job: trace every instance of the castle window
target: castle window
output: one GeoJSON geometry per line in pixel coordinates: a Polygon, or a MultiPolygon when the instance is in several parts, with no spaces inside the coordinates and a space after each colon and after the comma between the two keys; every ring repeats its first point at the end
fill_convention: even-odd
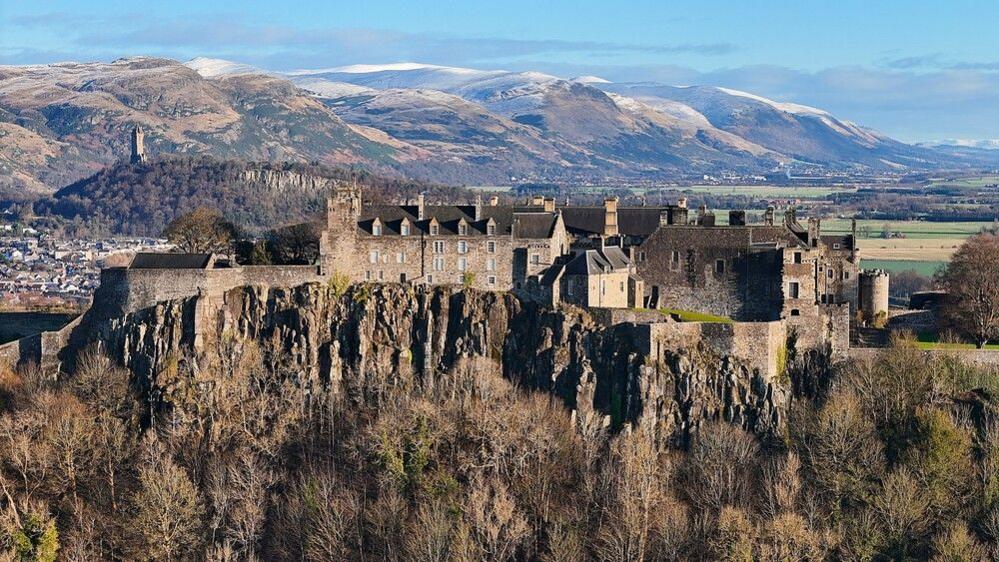
{"type": "Polygon", "coordinates": [[[834,270],[831,268],[829,268],[827,272],[827,278],[829,279],[833,279],[834,275],[834,270]]]}
{"type": "Polygon", "coordinates": [[[371,271],[369,270],[365,272],[365,279],[368,281],[370,281],[372,277],[371,275],[371,271]]]}
{"type": "Polygon", "coordinates": [[[400,230],[400,234],[403,236],[409,236],[410,234],[410,226],[408,222],[403,222],[401,225],[400,230]]]}
{"type": "Polygon", "coordinates": [[[795,282],[790,282],[788,286],[788,294],[789,298],[795,299],[799,298],[799,283],[795,282]]]}
{"type": "Polygon", "coordinates": [[[383,270],[379,270],[378,273],[378,279],[380,280],[384,280],[384,272],[383,270]]]}
{"type": "Polygon", "coordinates": [[[797,309],[793,309],[790,311],[790,315],[793,316],[800,316],[800,311],[797,309]]]}
{"type": "Polygon", "coordinates": [[[457,245],[457,249],[459,254],[463,254],[467,253],[467,242],[463,240],[459,241],[457,245]]]}
{"type": "Polygon", "coordinates": [[[844,270],[843,273],[843,279],[846,280],[850,278],[850,274],[849,271],[844,270]]]}
{"type": "Polygon", "coordinates": [[[725,259],[717,259],[715,263],[715,272],[717,275],[721,275],[725,273],[725,259]]]}
{"type": "Polygon", "coordinates": [[[433,282],[433,275],[427,275],[427,282],[428,284],[432,284],[433,282]]]}
{"type": "Polygon", "coordinates": [[[375,236],[381,236],[382,234],[382,227],[380,223],[376,222],[372,225],[372,234],[375,236]]]}
{"type": "Polygon", "coordinates": [[[487,271],[495,271],[496,267],[496,260],[493,258],[491,258],[487,260],[486,267],[487,271]]]}
{"type": "Polygon", "coordinates": [[[458,230],[458,234],[462,236],[466,236],[468,233],[468,229],[467,224],[463,223],[459,223],[458,230]]]}
{"type": "Polygon", "coordinates": [[[646,253],[645,251],[642,251],[638,252],[638,261],[643,263],[646,259],[646,253]]]}
{"type": "Polygon", "coordinates": [[[433,245],[433,249],[434,253],[444,253],[446,248],[445,246],[445,242],[443,241],[435,241],[433,245]]]}
{"type": "Polygon", "coordinates": [[[444,259],[437,257],[439,258],[434,258],[433,263],[433,267],[434,271],[443,271],[445,266],[444,259]]]}
{"type": "Polygon", "coordinates": [[[534,265],[539,265],[540,263],[540,258],[539,254],[531,254],[530,259],[531,264],[534,265]]]}
{"type": "Polygon", "coordinates": [[[430,235],[435,236],[439,234],[439,225],[437,224],[431,224],[430,227],[430,235]]]}
{"type": "Polygon", "coordinates": [[[572,280],[573,279],[569,279],[566,286],[566,291],[568,296],[573,296],[574,292],[574,284],[572,280]]]}
{"type": "Polygon", "coordinates": [[[406,263],[406,257],[404,252],[397,252],[396,255],[396,262],[401,264],[406,263]]]}
{"type": "Polygon", "coordinates": [[[369,263],[374,264],[379,262],[379,253],[377,250],[373,250],[369,252],[369,263]]]}
{"type": "Polygon", "coordinates": [[[487,252],[491,253],[495,253],[496,249],[496,243],[492,241],[488,241],[490,242],[487,242],[487,252]]]}
{"type": "Polygon", "coordinates": [[[833,245],[833,249],[838,250],[840,249],[840,244],[838,243],[834,243],[833,245]]]}
{"type": "Polygon", "coordinates": [[[487,235],[491,236],[495,235],[496,228],[494,224],[488,224],[487,227],[487,235]]]}
{"type": "Polygon", "coordinates": [[[800,252],[794,252],[793,257],[793,263],[798,264],[802,263],[802,253],[800,252]]]}
{"type": "Polygon", "coordinates": [[[466,258],[463,257],[458,259],[458,270],[462,272],[466,271],[467,267],[467,263],[466,258]]]}
{"type": "Polygon", "coordinates": [[[496,284],[496,277],[494,276],[488,276],[487,281],[489,286],[495,286],[496,284]]]}
{"type": "Polygon", "coordinates": [[[624,284],[623,282],[620,282],[619,287],[619,291],[624,292],[625,289],[624,284]]]}

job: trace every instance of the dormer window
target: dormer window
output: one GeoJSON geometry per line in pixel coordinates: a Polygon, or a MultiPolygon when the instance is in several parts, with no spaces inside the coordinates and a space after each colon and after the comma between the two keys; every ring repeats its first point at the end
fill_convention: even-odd
{"type": "Polygon", "coordinates": [[[404,219],[400,226],[400,235],[405,236],[410,236],[410,224],[408,219],[404,219]]]}
{"type": "Polygon", "coordinates": [[[436,219],[432,219],[432,220],[429,227],[430,235],[435,236],[439,235],[439,223],[437,223],[436,219]]]}
{"type": "Polygon", "coordinates": [[[463,219],[460,223],[459,221],[458,230],[458,234],[461,236],[467,236],[468,234],[468,226],[463,219]]]}
{"type": "Polygon", "coordinates": [[[496,226],[493,220],[494,219],[490,219],[487,225],[486,229],[487,235],[492,236],[496,235],[496,226]]]}
{"type": "Polygon", "coordinates": [[[372,225],[372,232],[373,236],[382,236],[382,226],[379,219],[375,219],[372,225]]]}

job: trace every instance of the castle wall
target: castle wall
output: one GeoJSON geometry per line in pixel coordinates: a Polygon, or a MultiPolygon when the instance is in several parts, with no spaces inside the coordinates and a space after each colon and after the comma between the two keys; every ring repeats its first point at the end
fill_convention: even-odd
{"type": "Polygon", "coordinates": [[[773,252],[751,251],[751,232],[749,228],[732,227],[718,228],[690,226],[668,226],[660,228],[639,246],[637,269],[646,286],[646,295],[658,294],[660,307],[699,311],[744,320],[775,320],[780,307],[779,264],[773,252]]]}
{"type": "Polygon", "coordinates": [[[159,302],[181,299],[199,295],[212,298],[238,286],[294,286],[310,282],[324,282],[326,278],[318,273],[317,266],[248,266],[236,268],[204,269],[130,269],[124,268],[104,269],[101,274],[101,284],[94,296],[93,313],[103,317],[113,317],[153,306],[159,302]]]}
{"type": "Polygon", "coordinates": [[[672,349],[683,348],[695,349],[699,343],[705,349],[721,357],[729,356],[737,359],[749,368],[770,379],[778,377],[780,368],[779,357],[786,345],[787,335],[785,325],[783,321],[720,323],[685,322],[668,322],[648,324],[649,342],[649,353],[653,357],[664,361],[666,352],[672,349]]]}

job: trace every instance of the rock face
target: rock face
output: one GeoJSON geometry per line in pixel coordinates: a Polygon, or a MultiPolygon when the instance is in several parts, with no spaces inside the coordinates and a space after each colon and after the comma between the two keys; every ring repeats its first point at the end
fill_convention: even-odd
{"type": "Polygon", "coordinates": [[[719,356],[696,344],[674,347],[649,344],[648,326],[627,323],[606,327],[596,324],[587,313],[576,309],[545,309],[510,294],[395,285],[357,285],[342,295],[318,283],[291,288],[242,287],[228,292],[221,303],[210,305],[198,297],[171,301],[118,318],[103,321],[88,331],[92,340],[100,340],[110,354],[134,371],[140,390],[156,393],[158,374],[173,361],[186,358],[196,361],[198,351],[225,339],[258,342],[270,363],[295,372],[306,385],[333,385],[349,399],[377,399],[379,392],[392,385],[434,385],[462,370],[497,369],[516,385],[557,395],[573,412],[581,429],[619,428],[628,423],[648,426],[661,439],[681,446],[702,421],[718,419],[731,422],[765,437],[779,433],[790,396],[790,385],[744,366],[734,357],[719,356]]]}

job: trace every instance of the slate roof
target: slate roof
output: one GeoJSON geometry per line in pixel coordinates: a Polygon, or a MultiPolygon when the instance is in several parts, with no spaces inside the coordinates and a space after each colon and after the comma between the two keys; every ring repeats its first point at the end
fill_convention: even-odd
{"type": "Polygon", "coordinates": [[[854,243],[854,237],[848,234],[846,235],[820,235],[820,241],[825,245],[833,249],[834,244],[839,244],[841,249],[845,249],[849,250],[853,249],[854,243]]]}
{"type": "MultiPolygon", "coordinates": [[[[619,234],[644,237],[649,235],[659,227],[662,214],[668,211],[670,207],[618,207],[618,224],[619,234]]],[[[572,206],[561,208],[567,229],[574,235],[599,235],[603,233],[605,214],[605,208],[601,206],[572,206]]]]}
{"type": "Polygon", "coordinates": [[[481,206],[480,220],[475,220],[475,205],[424,205],[424,220],[418,220],[418,207],[414,205],[363,205],[357,227],[361,233],[370,235],[376,218],[382,223],[382,235],[400,235],[403,221],[409,220],[411,234],[429,234],[431,220],[436,219],[440,227],[439,235],[457,235],[462,219],[469,226],[467,236],[486,235],[490,218],[496,226],[496,235],[511,235],[515,221],[520,224],[515,235],[520,238],[546,238],[551,236],[555,222],[555,214],[544,212],[537,208],[529,208],[523,209],[510,206],[481,206]]]}
{"type": "Polygon", "coordinates": [[[177,253],[145,253],[141,252],[136,254],[129,265],[129,269],[206,269],[211,262],[212,254],[177,253]]]}
{"type": "Polygon", "coordinates": [[[514,234],[516,238],[525,239],[539,239],[550,238],[554,233],[555,226],[557,222],[557,217],[556,213],[532,212],[521,213],[514,213],[514,221],[515,227],[514,234]]]}
{"type": "Polygon", "coordinates": [[[619,247],[610,246],[601,250],[591,249],[581,252],[568,262],[565,267],[565,275],[590,275],[628,268],[631,262],[619,247]]]}

